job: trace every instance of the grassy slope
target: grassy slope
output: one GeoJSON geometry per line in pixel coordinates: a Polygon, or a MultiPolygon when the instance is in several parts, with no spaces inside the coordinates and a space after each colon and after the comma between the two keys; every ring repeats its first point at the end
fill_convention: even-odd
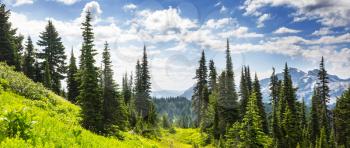
{"type": "MultiPolygon", "coordinates": [[[[162,140],[158,141],[144,138],[135,134],[123,133],[125,140],[121,141],[111,137],[103,137],[90,132],[84,129],[79,125],[80,117],[79,118],[80,111],[79,107],[70,103],[64,99],[56,95],[49,91],[44,90],[47,94],[39,99],[30,99],[23,97],[28,95],[17,95],[20,94],[26,94],[18,91],[17,89],[21,87],[18,83],[8,84],[13,87],[9,87],[4,91],[0,91],[0,119],[7,113],[5,112],[25,110],[23,111],[33,117],[30,119],[35,122],[32,130],[33,134],[32,138],[26,141],[19,138],[8,138],[3,135],[3,133],[0,133],[0,147],[85,147],[121,147],[125,148],[130,147],[170,147],[170,146],[182,148],[191,147],[191,143],[199,143],[201,137],[197,129],[176,129],[176,134],[169,134],[166,130],[162,130],[162,140]]],[[[29,84],[24,86],[28,86],[32,85],[36,87],[37,84],[28,81],[22,74],[13,72],[7,67],[0,63],[0,78],[10,82],[16,79],[22,79],[29,84]]],[[[28,90],[33,91],[41,91],[42,87],[38,86],[38,89],[28,90]]],[[[27,90],[21,89],[25,92],[27,90]]]]}

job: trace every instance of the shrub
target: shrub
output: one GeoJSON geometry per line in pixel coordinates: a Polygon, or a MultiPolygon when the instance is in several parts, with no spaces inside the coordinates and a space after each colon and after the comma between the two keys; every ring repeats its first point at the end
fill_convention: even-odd
{"type": "Polygon", "coordinates": [[[12,138],[18,138],[16,137],[26,140],[32,138],[32,129],[35,122],[35,121],[31,120],[33,119],[33,116],[28,113],[25,109],[23,109],[19,111],[13,110],[15,111],[5,112],[5,113],[0,122],[1,128],[1,133],[7,137],[12,138]]]}
{"type": "Polygon", "coordinates": [[[33,82],[32,80],[27,77],[22,73],[16,72],[13,69],[13,67],[10,67],[5,64],[0,62],[0,79],[5,79],[8,83],[6,84],[10,90],[29,99],[38,100],[43,100],[44,98],[48,98],[49,93],[42,84],[33,82]]]}

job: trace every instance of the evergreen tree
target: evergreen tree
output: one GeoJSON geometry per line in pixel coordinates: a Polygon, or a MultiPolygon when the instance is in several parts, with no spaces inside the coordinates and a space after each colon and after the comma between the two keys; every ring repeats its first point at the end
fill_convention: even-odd
{"type": "Polygon", "coordinates": [[[217,73],[214,62],[215,61],[211,60],[209,62],[209,77],[208,84],[209,92],[211,93],[217,89],[217,73]]]}
{"type": "Polygon", "coordinates": [[[310,136],[311,144],[313,145],[317,144],[315,142],[320,133],[319,116],[319,89],[317,88],[315,88],[313,92],[313,94],[311,104],[310,119],[310,126],[309,124],[310,136]]]}
{"type": "Polygon", "coordinates": [[[52,87],[51,74],[48,62],[46,60],[44,63],[44,78],[43,82],[45,87],[49,89],[53,88],[52,87]]]}
{"type": "Polygon", "coordinates": [[[21,70],[21,57],[20,52],[22,48],[21,44],[23,39],[23,36],[19,35],[20,36],[16,35],[17,29],[12,29],[11,24],[9,21],[10,14],[10,10],[6,10],[6,8],[5,4],[0,4],[0,54],[0,62],[6,62],[9,66],[14,66],[17,71],[21,70]]]}
{"type": "Polygon", "coordinates": [[[60,94],[59,93],[61,89],[61,80],[64,79],[64,75],[66,71],[65,60],[66,60],[66,56],[64,51],[65,49],[62,43],[61,38],[55,28],[52,22],[48,20],[48,23],[46,27],[45,26],[45,31],[40,33],[40,39],[37,44],[42,47],[43,47],[42,52],[38,53],[38,58],[39,58],[47,62],[49,66],[49,69],[51,77],[51,81],[52,85],[51,89],[58,94],[60,94]]]}
{"type": "Polygon", "coordinates": [[[130,104],[131,99],[132,95],[132,82],[129,81],[132,80],[132,78],[129,80],[127,73],[125,73],[124,77],[123,75],[122,84],[122,94],[124,99],[124,103],[126,104],[130,104]]]}
{"type": "Polygon", "coordinates": [[[139,61],[137,62],[136,69],[136,74],[135,97],[135,104],[137,112],[147,121],[148,120],[151,107],[152,103],[150,100],[151,84],[150,80],[150,76],[148,67],[148,63],[146,50],[146,46],[144,46],[143,53],[142,63],[140,65],[139,61]]]}
{"type": "Polygon", "coordinates": [[[246,66],[242,67],[240,83],[240,112],[241,117],[243,117],[245,113],[245,111],[247,104],[249,96],[249,89],[247,85],[247,76],[245,72],[245,67],[246,66]]]}
{"type": "Polygon", "coordinates": [[[32,41],[30,37],[31,36],[28,36],[26,44],[24,57],[22,69],[23,69],[23,72],[25,75],[33,80],[35,80],[35,55],[36,55],[32,41]]]}
{"type": "Polygon", "coordinates": [[[77,97],[79,94],[78,83],[76,78],[78,70],[76,64],[76,59],[73,52],[73,48],[71,52],[70,62],[68,67],[67,78],[68,96],[68,100],[73,103],[77,103],[77,97]]]}
{"type": "Polygon", "coordinates": [[[231,147],[235,146],[240,147],[250,147],[254,148],[261,147],[270,147],[272,143],[272,139],[266,134],[263,131],[262,122],[261,118],[259,114],[259,109],[257,101],[257,96],[255,91],[253,88],[253,91],[251,95],[247,104],[246,112],[241,123],[237,122],[236,122],[233,126],[228,132],[226,136],[227,138],[227,147],[231,147]]]}
{"type": "Polygon", "coordinates": [[[244,71],[246,77],[245,80],[246,80],[246,84],[248,89],[248,94],[250,95],[253,90],[251,89],[253,89],[251,76],[250,71],[250,70],[249,66],[245,66],[244,69],[245,73],[244,71]]]}
{"type": "Polygon", "coordinates": [[[80,83],[79,90],[80,90],[78,98],[80,102],[82,109],[82,113],[83,119],[82,124],[85,128],[98,133],[103,131],[103,127],[102,123],[103,119],[102,110],[102,106],[101,89],[98,84],[98,72],[97,67],[94,66],[95,62],[94,56],[96,55],[93,42],[94,39],[92,30],[91,19],[91,12],[86,12],[85,20],[82,24],[83,36],[83,42],[81,51],[82,51],[81,55],[83,56],[83,60],[81,61],[81,65],[79,74],[80,78],[79,77],[80,83]]]}
{"type": "Polygon", "coordinates": [[[201,57],[199,61],[199,66],[197,70],[196,69],[196,74],[195,78],[196,80],[196,84],[194,88],[194,92],[192,97],[193,107],[195,113],[197,117],[195,124],[198,127],[201,122],[201,119],[203,114],[206,109],[208,102],[208,96],[205,95],[209,95],[204,91],[207,91],[207,69],[205,56],[204,49],[201,54],[201,57]]]}
{"type": "Polygon", "coordinates": [[[255,78],[253,84],[253,92],[257,93],[256,94],[256,98],[257,106],[259,110],[259,112],[258,112],[261,119],[262,129],[265,134],[268,134],[269,132],[268,128],[268,124],[265,110],[264,108],[263,99],[260,86],[258,78],[256,74],[255,73],[255,78]]]}
{"type": "Polygon", "coordinates": [[[296,147],[298,142],[300,141],[300,137],[299,135],[300,133],[298,115],[296,105],[296,98],[295,91],[296,91],[293,87],[291,76],[290,76],[287,64],[286,62],[284,72],[284,78],[281,90],[282,90],[280,96],[281,100],[279,109],[280,113],[279,113],[282,118],[281,120],[283,129],[282,130],[283,135],[282,136],[284,139],[284,144],[288,147],[296,147]],[[281,109],[284,108],[286,109],[281,109]]]}
{"type": "Polygon", "coordinates": [[[273,72],[270,78],[270,82],[269,87],[271,94],[270,93],[272,108],[271,127],[271,129],[273,140],[274,145],[278,147],[282,147],[281,135],[280,126],[279,120],[280,118],[278,114],[279,95],[279,93],[280,87],[278,78],[276,74],[275,75],[275,70],[273,67],[273,72]]]}
{"type": "Polygon", "coordinates": [[[330,124],[329,111],[327,108],[327,103],[328,103],[330,99],[329,92],[329,88],[328,83],[329,83],[327,71],[325,70],[324,59],[322,56],[320,67],[318,75],[319,85],[317,86],[319,90],[319,96],[320,102],[319,111],[320,115],[319,117],[320,121],[320,125],[324,128],[327,141],[329,141],[330,129],[330,124]]]}
{"type": "Polygon", "coordinates": [[[113,129],[115,125],[116,125],[120,126],[118,128],[123,130],[126,129],[128,123],[126,122],[128,121],[127,116],[126,109],[124,103],[125,102],[121,99],[119,94],[117,90],[117,86],[114,81],[113,78],[113,72],[111,63],[111,58],[108,46],[108,44],[106,41],[105,46],[102,55],[102,65],[103,63],[102,75],[103,79],[102,83],[102,88],[103,110],[103,122],[106,133],[113,133],[117,129],[113,129]]]}
{"type": "Polygon", "coordinates": [[[221,90],[220,90],[219,94],[218,105],[218,112],[222,130],[221,129],[221,134],[222,136],[226,132],[226,128],[231,125],[239,119],[239,106],[237,100],[237,96],[235,88],[234,77],[233,68],[229,47],[229,42],[227,39],[226,60],[226,71],[222,73],[221,77],[219,81],[221,82],[221,87],[219,86],[221,90]]]}
{"type": "Polygon", "coordinates": [[[341,147],[342,146],[346,148],[350,147],[350,102],[350,86],[337,100],[335,109],[334,110],[334,115],[335,135],[335,140],[337,144],[337,146],[341,147]]]}

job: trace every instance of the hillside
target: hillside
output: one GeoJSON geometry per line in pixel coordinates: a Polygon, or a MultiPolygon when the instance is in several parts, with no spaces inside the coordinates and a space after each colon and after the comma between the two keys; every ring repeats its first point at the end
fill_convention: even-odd
{"type": "Polygon", "coordinates": [[[0,117],[0,147],[124,147],[167,147],[171,146],[178,147],[191,147],[193,143],[201,144],[201,136],[198,129],[182,129],[176,128],[176,134],[171,134],[166,130],[161,130],[162,135],[161,140],[157,140],[147,139],[130,132],[125,132],[121,133],[125,140],[119,140],[113,137],[106,137],[100,136],[82,128],[79,123],[80,119],[80,107],[72,104],[48,90],[41,85],[33,82],[22,74],[15,72],[9,67],[0,62],[0,108],[1,112],[0,117]]]}

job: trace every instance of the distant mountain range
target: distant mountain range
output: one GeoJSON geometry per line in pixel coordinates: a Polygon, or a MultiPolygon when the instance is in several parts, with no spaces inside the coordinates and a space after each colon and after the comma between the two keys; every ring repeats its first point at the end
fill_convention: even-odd
{"type": "MultiPolygon", "coordinates": [[[[313,89],[315,85],[318,78],[317,77],[319,70],[317,69],[306,72],[300,70],[296,68],[290,68],[289,71],[293,81],[293,85],[298,88],[297,93],[298,100],[305,98],[306,103],[309,104],[311,99],[313,89]]],[[[329,76],[329,81],[330,93],[331,99],[330,104],[334,104],[336,100],[336,97],[340,96],[350,85],[350,78],[348,79],[342,79],[335,75],[330,75],[329,73],[328,78],[329,76]]],[[[269,100],[269,94],[270,96],[269,88],[270,78],[267,78],[260,80],[261,90],[263,95],[264,101],[264,102],[268,102],[269,100]]],[[[189,99],[190,99],[193,93],[193,88],[195,87],[190,87],[189,89],[185,90],[181,96],[185,97],[189,99]]],[[[278,73],[277,75],[279,79],[283,79],[283,73],[278,73]]]]}
{"type": "Polygon", "coordinates": [[[173,97],[181,95],[183,93],[182,91],[172,90],[160,90],[156,91],[152,91],[152,97],[160,98],[161,97],[173,97]]]}

